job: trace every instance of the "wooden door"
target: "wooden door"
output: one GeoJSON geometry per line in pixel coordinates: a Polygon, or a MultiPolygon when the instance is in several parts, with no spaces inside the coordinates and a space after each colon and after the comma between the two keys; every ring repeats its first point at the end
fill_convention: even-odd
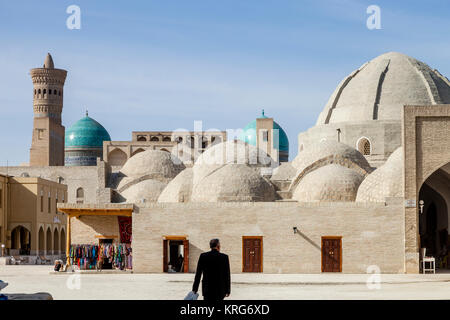
{"type": "Polygon", "coordinates": [[[183,271],[184,273],[188,273],[189,271],[189,240],[183,240],[184,257],[183,266],[183,271]]]}
{"type": "Polygon", "coordinates": [[[342,237],[322,237],[322,272],[342,272],[342,237]]]}
{"type": "Polygon", "coordinates": [[[164,239],[163,242],[163,272],[168,272],[168,240],[164,239]]]}
{"type": "Polygon", "coordinates": [[[262,260],[263,250],[262,241],[262,237],[243,237],[243,272],[262,272],[262,260]]]}

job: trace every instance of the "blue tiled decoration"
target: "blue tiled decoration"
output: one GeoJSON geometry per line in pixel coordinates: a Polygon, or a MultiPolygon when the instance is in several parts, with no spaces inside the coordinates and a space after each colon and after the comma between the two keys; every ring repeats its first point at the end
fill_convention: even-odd
{"type": "MultiPolygon", "coordinates": [[[[244,127],[243,131],[239,137],[239,140],[243,141],[252,145],[256,146],[257,139],[256,126],[256,120],[249,123],[244,127]]],[[[279,137],[279,146],[278,150],[283,152],[289,153],[289,143],[288,138],[285,132],[279,125],[279,124],[273,121],[273,129],[278,129],[279,137]]],[[[264,114],[264,110],[260,118],[268,118],[264,114]]]]}
{"type": "Polygon", "coordinates": [[[85,117],[79,120],[68,129],[66,130],[65,137],[65,166],[85,166],[96,165],[96,161],[97,157],[102,157],[103,149],[103,141],[111,141],[110,135],[104,127],[86,114],[85,117]]]}

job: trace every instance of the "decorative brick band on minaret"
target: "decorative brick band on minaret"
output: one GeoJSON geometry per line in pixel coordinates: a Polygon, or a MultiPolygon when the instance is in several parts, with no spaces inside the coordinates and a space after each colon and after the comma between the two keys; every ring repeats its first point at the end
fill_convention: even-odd
{"type": "Polygon", "coordinates": [[[63,90],[65,81],[67,74],[67,70],[55,69],[51,55],[47,54],[42,68],[36,68],[31,70],[31,76],[34,88],[33,104],[34,114],[32,141],[30,152],[30,166],[64,166],[64,139],[65,129],[61,123],[61,117],[63,106],[63,90]]]}

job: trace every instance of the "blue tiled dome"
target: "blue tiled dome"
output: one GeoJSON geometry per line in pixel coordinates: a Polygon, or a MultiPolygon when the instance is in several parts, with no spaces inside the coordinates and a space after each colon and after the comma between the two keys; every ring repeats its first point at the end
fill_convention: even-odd
{"type": "Polygon", "coordinates": [[[103,148],[103,141],[111,141],[110,135],[104,127],[99,123],[95,120],[86,115],[85,117],[79,120],[68,129],[66,130],[65,137],[65,148],[70,149],[77,148],[75,149],[84,148],[103,148]]]}
{"type": "MultiPolygon", "coordinates": [[[[256,128],[256,119],[244,126],[243,131],[239,137],[239,140],[243,141],[252,145],[256,146],[257,139],[256,128]]],[[[285,132],[279,125],[279,124],[273,121],[273,129],[278,129],[279,137],[279,146],[278,150],[281,151],[289,152],[289,143],[288,138],[285,132]]],[[[260,118],[268,118],[264,114],[264,110],[260,118]]]]}

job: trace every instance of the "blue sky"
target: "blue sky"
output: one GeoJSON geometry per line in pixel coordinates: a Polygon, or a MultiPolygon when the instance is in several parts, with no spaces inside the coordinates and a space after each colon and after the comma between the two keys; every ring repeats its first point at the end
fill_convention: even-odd
{"type": "Polygon", "coordinates": [[[203,120],[203,128],[232,129],[242,128],[259,115],[262,108],[286,130],[290,141],[290,159],[297,154],[297,135],[315,124],[316,118],[341,79],[365,62],[385,52],[399,51],[423,61],[450,77],[449,1],[365,1],[347,0],[313,1],[261,0],[123,1],[119,2],[86,0],[80,1],[10,1],[0,1],[0,105],[2,109],[0,124],[1,165],[16,165],[28,161],[32,129],[32,84],[28,69],[42,66],[46,52],[52,53],[56,67],[68,70],[65,92],[63,123],[67,128],[84,115],[85,109],[108,130],[113,140],[130,140],[132,130],[173,130],[178,128],[193,129],[194,120],[203,120]],[[81,8],[81,30],[69,30],[66,26],[66,8],[73,3],[81,8]],[[381,30],[368,30],[366,8],[373,3],[381,8],[381,30]]]}

